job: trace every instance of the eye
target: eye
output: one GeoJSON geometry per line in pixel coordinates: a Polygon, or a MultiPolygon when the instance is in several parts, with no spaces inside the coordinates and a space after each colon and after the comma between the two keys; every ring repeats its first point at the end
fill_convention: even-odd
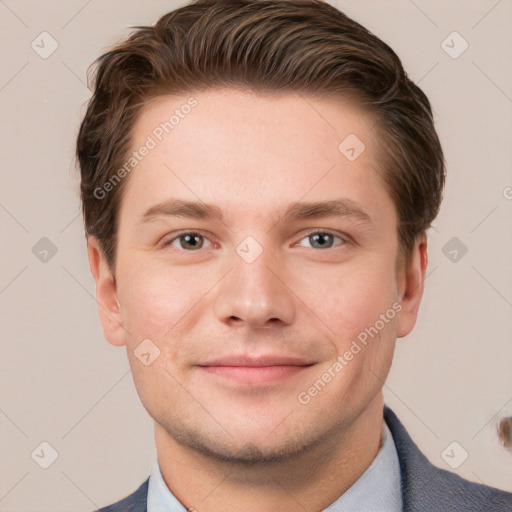
{"type": "Polygon", "coordinates": [[[176,236],[169,240],[164,242],[164,246],[171,245],[179,249],[187,251],[195,251],[200,249],[204,247],[206,242],[210,243],[208,239],[204,236],[198,233],[194,232],[185,232],[176,236]]]}
{"type": "Polygon", "coordinates": [[[324,230],[316,230],[318,231],[311,232],[305,237],[301,241],[298,245],[305,247],[309,247],[317,249],[329,249],[338,246],[343,245],[347,241],[335,234],[324,230]],[[310,245],[304,245],[302,241],[308,241],[310,245]],[[337,238],[341,243],[334,245],[337,238]]]}

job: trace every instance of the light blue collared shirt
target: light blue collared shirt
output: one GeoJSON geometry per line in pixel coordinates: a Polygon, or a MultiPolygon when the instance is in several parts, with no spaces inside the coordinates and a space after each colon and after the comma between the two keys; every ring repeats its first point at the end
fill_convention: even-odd
{"type": "MultiPolygon", "coordinates": [[[[383,442],[381,448],[372,463],[354,484],[341,496],[322,512],[402,512],[401,479],[399,461],[392,435],[387,425],[383,421],[383,442]]],[[[157,459],[152,468],[149,480],[147,507],[148,512],[187,512],[187,510],[170,491],[163,479],[157,459]]]]}

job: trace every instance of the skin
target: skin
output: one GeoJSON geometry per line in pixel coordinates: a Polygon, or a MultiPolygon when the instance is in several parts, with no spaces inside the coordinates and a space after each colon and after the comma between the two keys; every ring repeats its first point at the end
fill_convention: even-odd
{"type": "MultiPolygon", "coordinates": [[[[383,405],[382,387],[391,366],[396,338],[405,336],[413,329],[419,309],[427,263],[427,242],[424,235],[418,238],[407,270],[398,264],[397,214],[378,171],[378,136],[368,115],[342,99],[321,99],[289,93],[266,95],[231,89],[216,89],[194,94],[199,104],[131,171],[119,213],[118,241],[115,276],[93,236],[87,241],[90,264],[96,283],[100,317],[106,339],[113,345],[126,346],[134,381],[143,405],[154,420],[157,453],[164,480],[183,505],[201,511],[321,511],[343,494],[371,464],[381,445],[383,405]],[[279,381],[244,384],[205,371],[199,366],[214,357],[241,352],[249,354],[276,354],[300,357],[314,363],[279,381]],[[353,340],[398,302],[402,309],[308,404],[299,403],[298,394],[309,389],[350,346],[353,340]],[[282,215],[290,203],[335,200],[350,199],[370,216],[371,225],[351,216],[321,216],[290,221],[282,215]],[[213,204],[222,211],[223,219],[156,216],[140,221],[147,209],[172,198],[213,204]],[[356,134],[367,149],[352,163],[337,148],[348,134],[356,134]],[[151,339],[161,354],[147,367],[133,353],[143,339],[151,339]],[[264,251],[252,264],[245,261],[235,249],[250,235],[264,251]],[[312,229],[326,230],[335,237],[309,237],[312,229]],[[191,239],[176,238],[186,230],[205,236],[191,239]]],[[[132,150],[140,147],[154,128],[188,100],[188,96],[166,96],[149,101],[133,129],[132,150]]]]}

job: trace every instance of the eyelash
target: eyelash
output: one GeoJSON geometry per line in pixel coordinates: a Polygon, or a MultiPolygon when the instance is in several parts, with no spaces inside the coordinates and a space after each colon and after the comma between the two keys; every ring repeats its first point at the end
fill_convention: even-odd
{"type": "MultiPolygon", "coordinates": [[[[316,249],[322,251],[330,249],[334,249],[341,246],[345,245],[348,241],[348,236],[342,236],[336,233],[329,230],[323,229],[315,229],[305,234],[300,240],[301,241],[312,236],[316,234],[324,234],[332,236],[333,238],[337,238],[343,242],[342,244],[324,249],[316,249]]],[[[171,246],[173,242],[187,235],[193,235],[208,239],[208,237],[198,232],[194,231],[185,231],[178,234],[171,239],[163,243],[163,247],[171,246]]],[[[193,250],[188,250],[176,247],[177,250],[183,252],[197,252],[201,249],[193,250]]]]}

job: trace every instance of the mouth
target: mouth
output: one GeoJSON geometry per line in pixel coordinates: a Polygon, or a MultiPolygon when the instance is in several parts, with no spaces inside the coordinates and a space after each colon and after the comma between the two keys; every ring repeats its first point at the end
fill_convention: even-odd
{"type": "Polygon", "coordinates": [[[241,355],[222,358],[198,365],[199,370],[213,376],[243,384],[250,385],[257,385],[281,382],[296,376],[315,364],[316,363],[304,359],[289,357],[261,356],[257,357],[249,357],[241,355]]]}

